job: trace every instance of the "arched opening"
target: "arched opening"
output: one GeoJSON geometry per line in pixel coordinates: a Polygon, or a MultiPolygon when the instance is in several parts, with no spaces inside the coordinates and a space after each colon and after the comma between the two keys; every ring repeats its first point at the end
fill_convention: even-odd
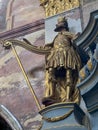
{"type": "Polygon", "coordinates": [[[12,130],[12,129],[6,121],[1,117],[0,118],[0,130],[12,130]]]}
{"type": "Polygon", "coordinates": [[[23,129],[20,124],[17,120],[7,108],[2,105],[0,105],[0,130],[23,130],[23,129]]]}

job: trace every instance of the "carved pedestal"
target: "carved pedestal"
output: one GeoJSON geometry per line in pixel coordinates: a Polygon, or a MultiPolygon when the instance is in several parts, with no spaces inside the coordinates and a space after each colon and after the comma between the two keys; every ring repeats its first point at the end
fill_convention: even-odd
{"type": "Polygon", "coordinates": [[[41,129],[39,130],[66,130],[64,129],[69,130],[88,130],[86,123],[88,123],[88,120],[86,115],[85,114],[77,104],[71,103],[62,103],[58,104],[55,104],[47,107],[39,112],[42,115],[43,119],[43,124],[41,129]]]}

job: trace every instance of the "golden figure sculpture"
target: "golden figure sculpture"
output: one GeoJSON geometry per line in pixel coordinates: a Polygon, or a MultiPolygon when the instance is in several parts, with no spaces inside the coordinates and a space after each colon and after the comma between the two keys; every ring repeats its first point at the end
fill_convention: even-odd
{"type": "Polygon", "coordinates": [[[81,61],[80,57],[75,48],[72,44],[74,38],[75,40],[76,36],[76,35],[69,32],[69,30],[67,20],[65,17],[60,17],[58,20],[58,25],[57,23],[56,28],[54,31],[58,32],[57,36],[54,39],[52,43],[45,46],[47,48],[51,48],[51,49],[50,53],[46,55],[46,83],[45,87],[46,87],[45,91],[45,95],[43,99],[43,104],[48,105],[57,102],[73,102],[77,99],[77,95],[76,97],[78,91],[77,90],[75,87],[78,79],[78,73],[81,67],[81,61]]]}
{"type": "Polygon", "coordinates": [[[46,106],[47,106],[54,103],[65,102],[79,102],[79,92],[77,88],[76,89],[76,84],[78,80],[78,73],[81,67],[81,60],[77,50],[73,43],[73,40],[78,36],[70,32],[69,31],[67,20],[65,17],[59,17],[58,22],[54,31],[58,32],[57,36],[54,39],[52,43],[48,44],[47,44],[43,47],[35,46],[31,44],[28,40],[24,39],[24,42],[16,40],[12,40],[4,41],[4,45],[7,49],[8,48],[13,44],[15,44],[23,47],[30,51],[34,52],[35,53],[45,55],[45,92],[43,100],[42,98],[42,103],[46,106]],[[10,44],[8,43],[12,43],[10,44]]]}

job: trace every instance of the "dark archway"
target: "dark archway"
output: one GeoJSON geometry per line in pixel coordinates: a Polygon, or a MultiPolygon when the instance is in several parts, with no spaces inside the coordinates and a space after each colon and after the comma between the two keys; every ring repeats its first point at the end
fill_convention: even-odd
{"type": "Polygon", "coordinates": [[[12,114],[7,108],[2,105],[0,105],[0,130],[23,130],[23,129],[18,121],[14,116],[13,114],[12,116],[12,114]]]}
{"type": "Polygon", "coordinates": [[[0,118],[0,130],[12,130],[12,129],[6,121],[1,117],[0,118]]]}

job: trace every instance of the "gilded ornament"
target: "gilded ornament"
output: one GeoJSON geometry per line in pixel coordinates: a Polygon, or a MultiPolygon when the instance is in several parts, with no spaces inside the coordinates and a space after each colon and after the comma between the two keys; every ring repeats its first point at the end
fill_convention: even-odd
{"type": "Polygon", "coordinates": [[[63,12],[68,10],[72,10],[71,9],[79,7],[79,0],[56,0],[58,1],[54,0],[40,0],[40,2],[41,4],[39,5],[43,6],[43,7],[45,10],[46,17],[52,16],[63,12]]]}
{"type": "Polygon", "coordinates": [[[93,66],[92,60],[91,59],[87,62],[87,66],[90,71],[92,70],[93,66]]]}

